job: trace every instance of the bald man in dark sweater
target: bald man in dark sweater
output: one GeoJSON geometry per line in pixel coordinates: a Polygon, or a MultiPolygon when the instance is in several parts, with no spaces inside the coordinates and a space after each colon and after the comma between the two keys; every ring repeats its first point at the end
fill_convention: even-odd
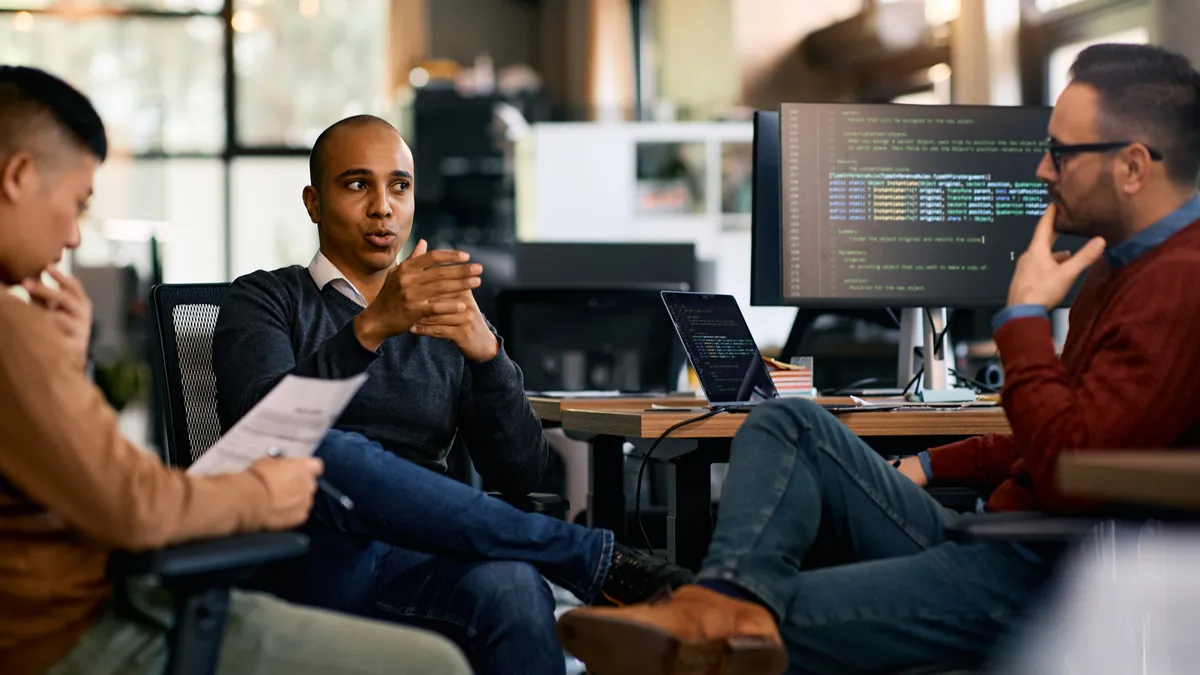
{"type": "Polygon", "coordinates": [[[318,138],[311,159],[312,184],[304,190],[305,205],[320,235],[320,249],[309,266],[251,273],[234,281],[223,301],[214,338],[213,360],[222,425],[228,429],[287,374],[338,379],[364,373],[369,377],[317,451],[327,478],[357,505],[348,511],[319,492],[308,528],[313,552],[300,567],[274,571],[263,587],[295,601],[422,626],[443,633],[460,643],[478,673],[545,675],[564,672],[565,659],[554,634],[554,602],[543,575],[588,603],[602,595],[619,602],[642,601],[661,589],[690,581],[691,573],[615,543],[611,532],[581,527],[541,515],[525,513],[443,475],[446,455],[456,438],[462,438],[479,473],[504,494],[524,496],[539,483],[548,455],[548,443],[525,395],[521,373],[478,308],[472,293],[483,269],[458,251],[428,251],[422,240],[408,259],[397,264],[397,256],[413,225],[413,158],[397,131],[378,117],[360,116],[337,123],[318,138]]]}
{"type": "Polygon", "coordinates": [[[1101,451],[1125,448],[1194,447],[1200,440],[1200,201],[1200,75],[1183,57],[1147,45],[1099,45],[1081,52],[1049,122],[1050,143],[1037,171],[1053,200],[1014,272],[1006,308],[996,318],[994,336],[1007,374],[1002,400],[1013,434],[972,439],[937,448],[894,469],[824,409],[806,401],[777,400],[754,409],[734,439],[716,530],[697,584],[681,588],[666,602],[615,608],[580,608],[559,619],[565,645],[593,671],[645,675],[777,675],[781,673],[888,673],[919,665],[982,659],[1040,596],[1060,551],[998,542],[957,543],[949,530],[960,518],[987,517],[951,513],[920,488],[928,481],[967,481],[995,489],[981,511],[1085,511],[1099,506],[1067,498],[1056,489],[1056,460],[1062,451],[1101,451]],[[1070,330],[1061,360],[1055,353],[1048,315],[1087,268],[1091,268],[1072,309],[1070,330]],[[1074,257],[1052,252],[1055,231],[1091,238],[1074,257]],[[621,647],[637,643],[637,657],[621,647]]]}

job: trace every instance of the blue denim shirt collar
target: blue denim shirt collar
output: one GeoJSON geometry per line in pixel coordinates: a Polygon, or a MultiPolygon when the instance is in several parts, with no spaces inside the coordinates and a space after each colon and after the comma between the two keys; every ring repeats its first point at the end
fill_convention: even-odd
{"type": "Polygon", "coordinates": [[[1120,243],[1109,247],[1104,254],[1109,267],[1115,270],[1132,262],[1159,245],[1176,233],[1192,223],[1200,219],[1200,193],[1164,218],[1120,243]]]}

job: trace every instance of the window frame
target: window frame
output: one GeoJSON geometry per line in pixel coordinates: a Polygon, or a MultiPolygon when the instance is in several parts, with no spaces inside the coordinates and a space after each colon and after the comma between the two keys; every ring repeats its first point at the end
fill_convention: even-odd
{"type": "Polygon", "coordinates": [[[193,159],[221,159],[224,173],[224,188],[223,267],[226,280],[231,279],[233,263],[232,237],[232,166],[235,159],[271,157],[308,157],[311,148],[295,146],[244,144],[238,140],[238,94],[235,49],[236,32],[233,28],[233,17],[237,0],[224,0],[220,11],[185,10],[163,10],[140,7],[70,6],[54,6],[24,9],[0,7],[0,21],[10,20],[12,14],[25,13],[39,16],[87,19],[101,18],[116,21],[131,19],[150,19],[166,21],[184,21],[197,17],[221,19],[222,25],[223,95],[223,113],[225,121],[224,145],[220,153],[188,152],[184,153],[161,151],[131,153],[130,158],[134,160],[193,159]]]}
{"type": "Polygon", "coordinates": [[[1048,95],[1049,75],[1048,70],[1050,57],[1058,47],[1098,38],[1140,26],[1152,31],[1153,21],[1151,0],[1085,0],[1048,12],[1042,12],[1036,8],[1036,0],[1022,0],[1019,41],[1022,102],[1026,105],[1053,105],[1048,95]]]}

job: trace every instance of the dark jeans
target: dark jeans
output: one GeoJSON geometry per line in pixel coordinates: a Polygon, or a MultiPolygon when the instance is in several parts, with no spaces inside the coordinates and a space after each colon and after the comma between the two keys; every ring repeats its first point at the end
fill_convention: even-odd
{"type": "Polygon", "coordinates": [[[943,507],[891,466],[830,414],[808,400],[778,400],[756,407],[733,440],[730,467],[723,490],[717,527],[699,577],[724,580],[755,594],[779,619],[793,673],[884,673],[915,665],[981,658],[1018,620],[1047,580],[1049,566],[1035,555],[1006,543],[957,543],[949,540],[945,528],[961,516],[943,507]]]}
{"type": "Polygon", "coordinates": [[[542,515],[525,513],[479,491],[393,455],[362,435],[334,430],[328,434],[316,454],[325,462],[325,478],[354,501],[355,509],[348,511],[320,491],[306,531],[311,536],[311,552],[303,562],[261,585],[292,600],[356,614],[381,617],[434,630],[459,642],[478,674],[561,673],[566,663],[554,632],[554,602],[543,576],[588,602],[598,595],[611,558],[614,537],[610,531],[588,529],[542,515]]]}

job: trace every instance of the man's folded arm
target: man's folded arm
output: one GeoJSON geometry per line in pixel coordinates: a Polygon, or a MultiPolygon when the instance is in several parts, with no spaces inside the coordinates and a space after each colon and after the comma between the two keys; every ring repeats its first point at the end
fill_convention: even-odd
{"type": "Polygon", "coordinates": [[[182,541],[260,529],[265,522],[268,496],[264,483],[249,473],[206,478],[192,477],[164,466],[156,457],[140,450],[120,435],[115,413],[70,359],[63,358],[65,346],[54,337],[54,327],[31,308],[6,309],[6,319],[1,321],[6,347],[0,351],[0,399],[6,402],[0,427],[0,474],[24,496],[87,536],[115,549],[144,550],[182,541]]]}
{"type": "Polygon", "coordinates": [[[223,428],[230,428],[288,374],[323,379],[339,379],[360,374],[379,357],[379,352],[366,349],[357,339],[352,321],[319,346],[311,355],[297,361],[293,347],[292,328],[295,303],[288,298],[286,289],[267,272],[256,272],[234,281],[223,298],[213,341],[213,365],[217,382],[219,412],[223,428]]]}
{"type": "Polygon", "coordinates": [[[502,493],[516,496],[528,494],[540,483],[549,455],[549,448],[540,420],[533,411],[524,391],[523,376],[517,365],[506,355],[502,339],[500,349],[494,359],[481,363],[466,362],[462,380],[459,428],[475,466],[481,475],[502,493]]]}

